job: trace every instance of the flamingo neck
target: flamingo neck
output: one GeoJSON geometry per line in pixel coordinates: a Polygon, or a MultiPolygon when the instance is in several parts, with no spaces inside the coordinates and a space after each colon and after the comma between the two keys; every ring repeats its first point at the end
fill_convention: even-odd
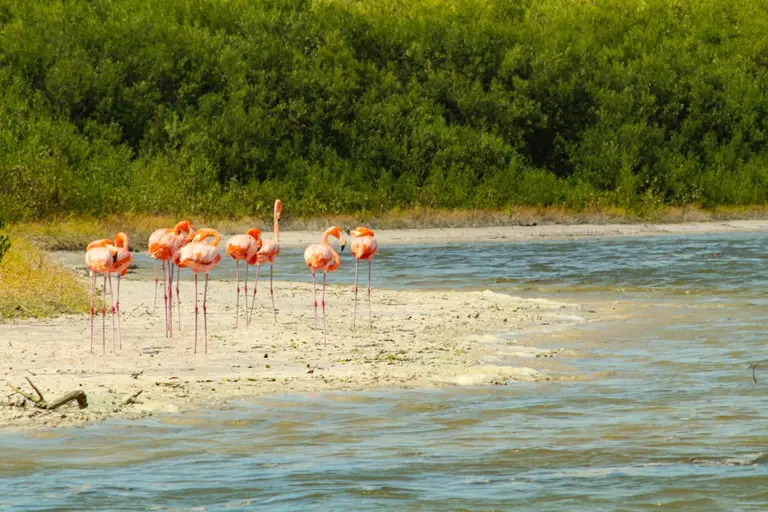
{"type": "Polygon", "coordinates": [[[198,231],[193,240],[198,240],[196,241],[202,242],[206,240],[210,237],[214,238],[211,243],[215,248],[220,242],[220,236],[218,232],[212,229],[202,229],[198,231]]]}
{"type": "Polygon", "coordinates": [[[275,215],[274,222],[273,231],[274,235],[274,239],[275,243],[279,245],[279,222],[276,216],[275,215]]]}
{"type": "Polygon", "coordinates": [[[331,227],[326,230],[323,235],[321,241],[324,244],[328,244],[328,237],[331,236],[336,236],[334,235],[333,235],[334,227],[331,227]]]}

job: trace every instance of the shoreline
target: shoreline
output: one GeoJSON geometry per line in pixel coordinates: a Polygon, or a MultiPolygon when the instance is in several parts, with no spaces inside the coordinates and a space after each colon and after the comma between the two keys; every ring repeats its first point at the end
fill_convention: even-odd
{"type": "MultiPolygon", "coordinates": [[[[569,240],[574,239],[654,236],[694,235],[759,232],[768,231],[768,220],[742,220],[740,221],[715,221],[668,224],[549,224],[530,226],[505,226],[474,228],[470,227],[376,230],[376,237],[380,244],[391,245],[434,244],[476,242],[569,240]]],[[[319,233],[310,231],[280,231],[280,246],[298,247],[318,242],[319,233]]],[[[271,236],[265,232],[264,236],[271,236]]]]}
{"type": "MultiPolygon", "coordinates": [[[[574,378],[552,374],[554,358],[563,350],[538,348],[500,334],[517,332],[523,339],[587,322],[581,306],[542,299],[524,299],[488,291],[481,292],[376,290],[373,297],[374,329],[368,329],[366,301],[360,303],[357,328],[351,329],[352,288],[330,284],[328,291],[328,345],[323,345],[322,329],[314,330],[310,286],[303,283],[277,282],[278,325],[273,324],[269,298],[260,294],[252,324],[246,329],[241,303],[241,325],[235,329],[234,283],[213,281],[209,285],[209,353],[193,353],[192,283],[181,283],[183,332],[171,339],[165,339],[163,310],[151,314],[154,282],[125,279],[122,285],[123,348],[112,350],[110,318],[107,314],[107,354],[101,354],[101,319],[95,323],[96,352],[89,353],[89,316],[82,315],[0,324],[0,366],[7,382],[29,392],[28,376],[49,400],[81,388],[88,396],[89,407],[80,411],[73,402],[53,412],[18,406],[22,399],[8,389],[0,398],[0,429],[21,430],[62,426],[79,426],[114,418],[134,419],[160,414],[223,406],[229,401],[269,394],[318,391],[412,388],[478,385],[504,385],[511,381],[536,381],[574,378]],[[143,392],[129,405],[120,404],[139,389],[143,392]]],[[[202,322],[200,318],[200,344],[202,350],[202,322]]]]}
{"type": "MultiPolygon", "coordinates": [[[[593,238],[735,233],[768,231],[768,219],[737,220],[691,217],[695,220],[684,222],[633,223],[613,218],[603,219],[587,218],[580,222],[573,218],[550,218],[546,216],[530,216],[512,219],[487,217],[447,219],[443,222],[416,217],[405,224],[373,218],[360,222],[347,214],[308,220],[286,220],[281,224],[280,241],[283,246],[302,246],[317,242],[323,231],[330,225],[353,227],[363,224],[375,230],[381,244],[432,244],[478,242],[559,240],[593,238]]],[[[81,251],[90,241],[121,231],[128,232],[132,250],[145,250],[148,237],[155,228],[173,226],[178,219],[169,217],[142,217],[128,215],[97,220],[82,219],[15,224],[8,229],[12,236],[27,238],[39,248],[52,251],[81,251]]],[[[211,227],[220,232],[225,239],[234,234],[243,233],[252,227],[261,228],[264,238],[272,238],[271,221],[252,219],[229,220],[191,217],[194,227],[211,227]]]]}

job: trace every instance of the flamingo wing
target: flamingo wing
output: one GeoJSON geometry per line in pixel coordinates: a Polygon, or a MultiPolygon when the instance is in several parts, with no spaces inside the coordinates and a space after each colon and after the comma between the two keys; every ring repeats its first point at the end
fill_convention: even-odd
{"type": "Polygon", "coordinates": [[[236,259],[246,259],[255,252],[256,246],[256,240],[251,235],[245,234],[235,235],[228,240],[226,246],[226,255],[236,259]]]}
{"type": "Polygon", "coordinates": [[[358,259],[369,259],[377,252],[377,240],[372,236],[362,236],[357,238],[353,241],[351,249],[354,256],[358,259]]]}
{"type": "Polygon", "coordinates": [[[315,270],[325,269],[333,260],[333,252],[330,246],[326,244],[314,244],[306,248],[304,255],[306,265],[315,270]]]}
{"type": "Polygon", "coordinates": [[[87,265],[90,270],[99,273],[109,272],[114,262],[112,253],[108,248],[101,246],[97,246],[90,249],[86,252],[85,259],[87,265]]]}

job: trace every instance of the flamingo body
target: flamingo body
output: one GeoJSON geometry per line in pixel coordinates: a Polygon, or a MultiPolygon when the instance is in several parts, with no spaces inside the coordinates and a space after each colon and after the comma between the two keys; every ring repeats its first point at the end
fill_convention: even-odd
{"type": "Polygon", "coordinates": [[[248,260],[256,255],[260,244],[260,238],[255,238],[250,234],[242,234],[231,237],[228,241],[226,247],[226,255],[231,257],[236,260],[248,260]]]}
{"type": "Polygon", "coordinates": [[[378,244],[376,239],[371,235],[367,235],[365,236],[360,236],[353,241],[351,245],[351,251],[355,258],[359,260],[367,260],[373,257],[377,250],[378,244]]]}
{"type": "Polygon", "coordinates": [[[273,264],[280,252],[280,245],[274,240],[263,241],[262,245],[258,252],[254,255],[255,257],[249,259],[249,264],[273,264]]]}
{"type": "Polygon", "coordinates": [[[114,258],[115,250],[104,246],[97,246],[89,248],[86,252],[85,260],[88,267],[91,272],[96,273],[105,274],[109,272],[115,260],[114,258]]]}
{"type": "Polygon", "coordinates": [[[340,263],[340,258],[338,254],[327,242],[323,244],[315,244],[308,246],[305,250],[304,257],[306,265],[314,272],[321,271],[333,272],[337,269],[340,263]]]}
{"type": "Polygon", "coordinates": [[[218,247],[205,242],[194,242],[182,247],[178,254],[176,261],[179,267],[189,269],[196,273],[208,273],[214,269],[221,259],[221,256],[218,251],[218,247]]]}

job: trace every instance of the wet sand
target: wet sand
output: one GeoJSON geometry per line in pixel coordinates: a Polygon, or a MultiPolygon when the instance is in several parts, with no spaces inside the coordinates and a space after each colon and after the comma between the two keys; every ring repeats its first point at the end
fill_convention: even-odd
{"type": "Polygon", "coordinates": [[[513,380],[552,379],[547,362],[560,351],[541,349],[498,336],[504,332],[541,333],[582,323],[588,315],[577,306],[540,299],[522,299],[487,291],[482,292],[373,290],[373,328],[368,327],[368,308],[362,292],[357,327],[352,329],[353,292],[350,287],[329,285],[327,346],[323,341],[322,316],[314,329],[310,284],[276,282],[277,325],[273,321],[267,286],[260,288],[253,322],[246,328],[242,302],[239,327],[235,328],[235,283],[212,280],[209,286],[209,352],[204,354],[201,315],[198,353],[193,353],[193,283],[181,282],[182,331],[175,322],[173,339],[165,338],[161,290],[158,310],[152,313],[154,282],[125,279],[121,284],[122,350],[112,346],[111,318],[108,313],[106,353],[102,353],[101,318],[97,318],[94,353],[90,353],[88,316],[74,316],[0,324],[0,370],[3,380],[30,392],[25,376],[31,378],[48,400],[80,388],[88,394],[89,407],[80,411],[74,402],[51,412],[33,408],[9,390],[0,395],[0,427],[23,429],[63,425],[80,425],[113,417],[136,418],[154,414],[222,406],[229,400],[268,394],[327,390],[464,385],[505,384],[513,380]],[[123,404],[124,399],[141,390],[134,403],[123,404]]]}

